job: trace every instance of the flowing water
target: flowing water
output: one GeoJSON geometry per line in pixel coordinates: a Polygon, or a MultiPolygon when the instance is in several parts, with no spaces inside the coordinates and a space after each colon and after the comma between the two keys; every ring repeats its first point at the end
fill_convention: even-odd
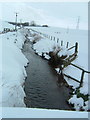
{"type": "Polygon", "coordinates": [[[25,88],[26,98],[26,102],[25,102],[27,107],[36,108],[40,108],[57,109],[66,110],[70,110],[72,109],[71,106],[68,105],[66,101],[68,100],[69,96],[70,89],[64,86],[61,87],[61,88],[57,86],[57,75],[53,68],[49,66],[48,61],[47,61],[43,59],[39,56],[35,54],[32,48],[32,46],[30,42],[26,42],[28,43],[25,43],[23,51],[24,54],[29,61],[30,62],[27,68],[26,69],[27,74],[27,78],[25,82],[25,88]]]}

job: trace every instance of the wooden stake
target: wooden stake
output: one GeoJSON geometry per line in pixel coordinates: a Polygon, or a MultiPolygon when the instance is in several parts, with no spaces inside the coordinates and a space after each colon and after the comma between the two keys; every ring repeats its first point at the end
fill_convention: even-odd
{"type": "Polygon", "coordinates": [[[55,38],[54,36],[54,40],[55,42],[55,38]]]}
{"type": "Polygon", "coordinates": [[[61,41],[61,46],[63,46],[63,41],[61,41]]]}
{"type": "Polygon", "coordinates": [[[85,71],[83,69],[82,73],[80,85],[81,88],[83,84],[84,74],[85,71]]]}
{"type": "Polygon", "coordinates": [[[67,42],[66,48],[68,48],[69,42],[67,42]]]}
{"type": "Polygon", "coordinates": [[[78,43],[76,41],[75,46],[75,53],[79,52],[78,51],[78,43]]]}
{"type": "Polygon", "coordinates": [[[57,44],[59,42],[59,38],[57,38],[57,44]]]}

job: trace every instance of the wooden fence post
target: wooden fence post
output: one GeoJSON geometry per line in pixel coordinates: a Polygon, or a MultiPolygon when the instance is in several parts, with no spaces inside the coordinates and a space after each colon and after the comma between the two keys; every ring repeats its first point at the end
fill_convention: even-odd
{"type": "Polygon", "coordinates": [[[68,48],[69,42],[67,42],[66,48],[68,48]]]}
{"type": "Polygon", "coordinates": [[[63,46],[63,41],[61,41],[61,46],[63,46]]]}
{"type": "Polygon", "coordinates": [[[84,72],[86,71],[82,70],[81,80],[80,83],[80,87],[82,87],[83,83],[84,76],[84,72]]]}
{"type": "Polygon", "coordinates": [[[59,38],[57,38],[57,44],[59,42],[59,38]]]}
{"type": "Polygon", "coordinates": [[[76,41],[75,46],[75,53],[79,52],[78,51],[78,43],[76,41]]]}
{"type": "Polygon", "coordinates": [[[55,42],[55,38],[54,36],[54,40],[55,42]]]}

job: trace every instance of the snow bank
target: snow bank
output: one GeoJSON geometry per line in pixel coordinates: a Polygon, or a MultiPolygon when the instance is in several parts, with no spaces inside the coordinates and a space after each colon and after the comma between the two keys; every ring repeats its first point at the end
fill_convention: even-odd
{"type": "Polygon", "coordinates": [[[85,119],[83,118],[88,118],[88,112],[82,112],[72,111],[58,110],[43,109],[29,108],[12,108],[8,107],[10,108],[6,107],[8,108],[3,108],[2,115],[3,118],[40,118],[38,119],[43,118],[52,118],[50,119],[55,118],[63,118],[61,119],[66,118],[70,118],[68,119],[73,118],[78,118],[76,119],[80,118],[85,119]],[[20,111],[21,114],[19,114],[20,111]]]}
{"type": "Polygon", "coordinates": [[[82,108],[84,105],[84,100],[81,98],[77,98],[76,94],[75,96],[74,94],[73,96],[70,100],[69,98],[69,103],[74,104],[74,108],[77,110],[81,110],[79,109],[82,108]]]}
{"type": "Polygon", "coordinates": [[[48,53],[52,51],[57,52],[59,49],[60,51],[59,53],[58,51],[58,56],[62,57],[60,56],[64,55],[68,55],[67,56],[71,54],[71,52],[67,51],[67,50],[65,47],[61,47],[60,44],[55,41],[45,38],[43,38],[35,44],[33,46],[34,51],[35,50],[38,55],[42,56],[42,53],[46,59],[49,59],[50,58],[48,54],[48,53]]]}
{"type": "Polygon", "coordinates": [[[84,101],[81,97],[79,98],[78,99],[76,95],[73,95],[73,97],[69,99],[69,103],[74,105],[74,107],[77,111],[81,109],[82,110],[87,110],[85,111],[90,110],[90,104],[89,106],[90,102],[90,98],[88,101],[84,102],[84,101]]]}
{"type": "MultiPolygon", "coordinates": [[[[2,61],[0,61],[0,67],[2,63],[2,69],[0,69],[0,75],[2,74],[2,78],[1,80],[1,75],[0,77],[0,87],[2,87],[2,99],[0,99],[0,106],[7,107],[25,107],[24,100],[25,93],[24,92],[23,88],[25,77],[27,76],[24,66],[26,66],[28,61],[22,53],[20,49],[21,49],[24,43],[25,39],[24,40],[24,35],[21,34],[19,30],[16,34],[15,32],[9,33],[11,32],[1,35],[0,36],[0,44],[2,41],[2,55],[0,51],[0,56],[2,59],[2,61]],[[2,83],[1,81],[2,80],[2,83]]],[[[0,93],[1,95],[1,90],[0,93]]]]}
{"type": "Polygon", "coordinates": [[[48,52],[53,51],[54,42],[47,39],[41,39],[41,40],[37,42],[37,43],[33,45],[34,51],[35,49],[37,54],[38,53],[41,57],[42,55],[42,53],[50,53],[48,52]]]}

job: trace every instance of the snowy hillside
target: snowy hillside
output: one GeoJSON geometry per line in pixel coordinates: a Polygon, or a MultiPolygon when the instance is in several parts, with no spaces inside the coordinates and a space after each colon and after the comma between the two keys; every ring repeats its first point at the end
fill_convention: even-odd
{"type": "Polygon", "coordinates": [[[9,22],[0,20],[0,32],[3,31],[4,28],[8,28],[13,29],[15,27],[12,25],[7,23],[9,22]]]}

